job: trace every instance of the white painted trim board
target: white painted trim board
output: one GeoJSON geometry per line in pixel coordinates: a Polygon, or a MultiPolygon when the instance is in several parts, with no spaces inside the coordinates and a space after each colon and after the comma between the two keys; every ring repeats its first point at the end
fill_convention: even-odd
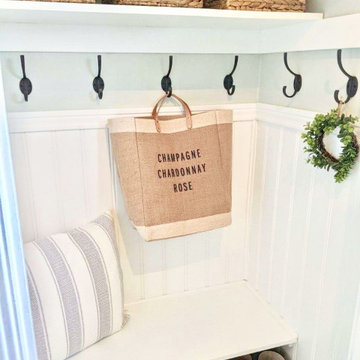
{"type": "MultiPolygon", "coordinates": [[[[79,110],[32,112],[23,112],[9,113],[8,118],[10,133],[35,132],[48,131],[98,129],[106,128],[108,119],[113,117],[148,116],[152,110],[151,108],[124,108],[122,109],[90,110],[79,110]]],[[[275,124],[300,130],[307,121],[311,121],[317,112],[259,103],[250,103],[248,104],[214,105],[207,105],[190,107],[193,112],[208,111],[218,109],[230,109],[234,111],[234,122],[253,121],[269,122],[275,124]]],[[[174,106],[169,106],[164,108],[163,115],[169,115],[179,114],[179,108],[174,106]]]]}

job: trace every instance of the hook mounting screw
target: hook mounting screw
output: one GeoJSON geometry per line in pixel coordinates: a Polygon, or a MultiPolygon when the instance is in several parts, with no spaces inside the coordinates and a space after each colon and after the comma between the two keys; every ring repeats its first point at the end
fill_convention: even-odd
{"type": "Polygon", "coordinates": [[[348,77],[348,80],[346,88],[347,96],[346,100],[342,101],[339,97],[339,90],[334,91],[334,98],[337,103],[340,104],[340,103],[345,104],[349,102],[351,98],[352,98],[356,95],[358,88],[358,81],[357,77],[353,76],[346,72],[342,64],[342,51],[340,48],[337,52],[337,59],[338,65],[343,74],[348,77]]]}
{"type": "Polygon", "coordinates": [[[98,64],[98,75],[94,78],[93,83],[93,87],[94,91],[98,94],[100,100],[101,98],[102,100],[104,88],[104,81],[101,77],[102,61],[101,55],[99,55],[97,56],[98,64]]]}
{"type": "Polygon", "coordinates": [[[231,96],[234,94],[235,90],[235,85],[233,85],[233,79],[232,75],[233,75],[237,67],[238,61],[238,56],[235,56],[235,59],[233,68],[230,74],[226,75],[223,82],[224,87],[226,90],[229,96],[231,96]]]}
{"type": "Polygon", "coordinates": [[[19,84],[20,90],[24,96],[25,101],[27,102],[28,100],[28,96],[32,91],[32,84],[30,80],[26,77],[25,64],[25,59],[24,55],[21,55],[20,57],[22,70],[23,76],[23,78],[21,79],[19,84]]]}
{"type": "Polygon", "coordinates": [[[161,82],[161,86],[163,90],[167,95],[169,97],[173,96],[172,95],[172,84],[171,80],[170,75],[172,69],[173,63],[173,55],[169,56],[169,66],[168,73],[162,78],[161,82]]]}
{"type": "Polygon", "coordinates": [[[293,75],[294,75],[294,80],[293,85],[294,89],[294,93],[290,95],[287,94],[287,86],[283,86],[283,93],[287,98],[291,98],[295,96],[301,89],[302,85],[302,76],[299,74],[297,74],[291,70],[288,64],[287,55],[287,53],[284,53],[284,63],[287,70],[293,75]]]}

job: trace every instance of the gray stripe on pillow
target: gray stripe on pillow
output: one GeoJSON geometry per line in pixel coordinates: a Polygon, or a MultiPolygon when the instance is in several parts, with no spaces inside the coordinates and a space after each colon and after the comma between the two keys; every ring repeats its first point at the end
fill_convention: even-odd
{"type": "Polygon", "coordinates": [[[56,284],[58,288],[59,298],[61,302],[66,326],[66,333],[68,341],[67,352],[66,358],[78,352],[82,349],[83,338],[82,340],[80,307],[76,291],[74,285],[72,277],[65,259],[57,247],[50,238],[36,241],[36,242],[46,258],[54,278],[56,284]]]}
{"type": "Polygon", "coordinates": [[[98,340],[99,340],[111,334],[111,312],[110,289],[108,278],[104,264],[101,251],[99,249],[96,243],[88,233],[75,229],[69,233],[71,239],[77,244],[81,251],[88,266],[89,272],[93,282],[95,290],[95,294],[98,308],[99,321],[98,334],[98,340]]]}
{"type": "MultiPolygon", "coordinates": [[[[86,229],[80,228],[79,229],[79,230],[86,234],[93,242],[98,251],[100,258],[101,262],[103,266],[106,282],[109,295],[109,324],[105,323],[103,324],[105,329],[105,335],[102,337],[105,337],[109,335],[113,332],[113,311],[112,292],[111,294],[112,289],[109,277],[108,270],[107,266],[106,266],[103,254],[99,246],[95,240],[92,236],[86,229]],[[108,331],[107,329],[108,326],[108,331]]],[[[100,323],[100,328],[101,326],[101,321],[100,323]]]]}
{"type": "Polygon", "coordinates": [[[94,223],[101,227],[106,233],[108,236],[110,241],[113,248],[114,254],[116,255],[116,259],[119,273],[120,277],[122,273],[120,262],[118,245],[117,243],[115,230],[113,220],[111,216],[107,214],[104,214],[95,220],[94,223]]]}
{"type": "MultiPolygon", "coordinates": [[[[49,239],[57,249],[61,255],[64,262],[69,272],[76,295],[76,301],[78,306],[78,310],[80,315],[80,341],[81,345],[80,346],[80,350],[76,350],[76,352],[80,351],[84,346],[84,328],[83,313],[80,301],[80,297],[78,287],[72,270],[63,252],[59,247],[52,237],[49,237],[49,239]]],[[[79,331],[78,326],[78,322],[73,323],[76,327],[75,331],[78,335],[79,331]]],[[[73,354],[75,353],[71,353],[69,356],[73,354]]]]}
{"type": "MultiPolygon", "coordinates": [[[[115,227],[114,220],[113,216],[107,213],[105,213],[93,222],[97,224],[97,225],[101,227],[107,234],[110,240],[113,247],[114,255],[115,253],[117,263],[119,279],[121,285],[123,282],[123,275],[120,260],[120,252],[118,240],[115,227]]],[[[122,286],[121,287],[121,296],[122,306],[123,308],[124,294],[124,290],[122,286]]],[[[116,213],[115,216],[117,216],[116,213]]]]}
{"type": "MultiPolygon", "coordinates": [[[[74,239],[70,232],[68,235],[70,239],[81,255],[82,256],[87,268],[92,286],[93,291],[93,295],[95,299],[95,302],[97,314],[97,322],[99,325],[100,321],[100,314],[99,303],[97,297],[97,293],[95,287],[95,281],[91,273],[89,262],[86,257],[82,249],[79,245],[74,239]]],[[[99,327],[97,330],[97,342],[99,339],[99,327]]]]}
{"type": "Polygon", "coordinates": [[[51,358],[48,335],[41,302],[39,294],[34,278],[30,269],[28,265],[26,265],[28,278],[29,292],[31,303],[31,307],[33,322],[34,331],[37,349],[38,356],[38,360],[50,360],[51,358]]]}
{"type": "Polygon", "coordinates": [[[67,331],[65,317],[64,308],[61,301],[60,289],[59,288],[54,274],[52,270],[48,260],[42,249],[39,246],[37,241],[34,241],[33,244],[37,249],[41,255],[44,259],[49,270],[49,274],[50,274],[53,280],[56,289],[60,304],[62,315],[62,319],[61,317],[66,334],[65,333],[66,346],[67,352],[69,347],[68,341],[69,342],[67,335],[67,331]]]}

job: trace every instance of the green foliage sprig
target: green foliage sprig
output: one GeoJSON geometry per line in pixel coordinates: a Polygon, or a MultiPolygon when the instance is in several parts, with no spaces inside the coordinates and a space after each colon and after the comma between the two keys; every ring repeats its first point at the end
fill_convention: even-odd
{"type": "Polygon", "coordinates": [[[335,171],[334,178],[337,183],[342,182],[349,174],[354,164],[359,152],[359,148],[354,130],[354,125],[358,118],[350,116],[346,117],[345,115],[338,116],[337,110],[332,110],[327,114],[317,114],[312,122],[307,123],[305,127],[306,132],[301,135],[305,144],[304,149],[308,154],[307,162],[319,168],[326,169],[328,172],[330,168],[335,171]],[[339,128],[339,133],[337,136],[342,144],[342,152],[338,159],[328,152],[325,148],[323,141],[324,136],[333,132],[337,128],[339,128]]]}

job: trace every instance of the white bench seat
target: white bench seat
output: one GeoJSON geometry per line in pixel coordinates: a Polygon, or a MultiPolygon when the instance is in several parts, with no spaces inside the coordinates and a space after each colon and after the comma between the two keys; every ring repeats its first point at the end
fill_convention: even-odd
{"type": "Polygon", "coordinates": [[[127,305],[126,308],[131,317],[129,321],[122,331],[101,341],[72,358],[78,360],[120,359],[125,360],[222,360],[280,346],[295,344],[298,337],[287,325],[280,316],[273,311],[245,282],[237,283],[153,299],[127,305]]]}

